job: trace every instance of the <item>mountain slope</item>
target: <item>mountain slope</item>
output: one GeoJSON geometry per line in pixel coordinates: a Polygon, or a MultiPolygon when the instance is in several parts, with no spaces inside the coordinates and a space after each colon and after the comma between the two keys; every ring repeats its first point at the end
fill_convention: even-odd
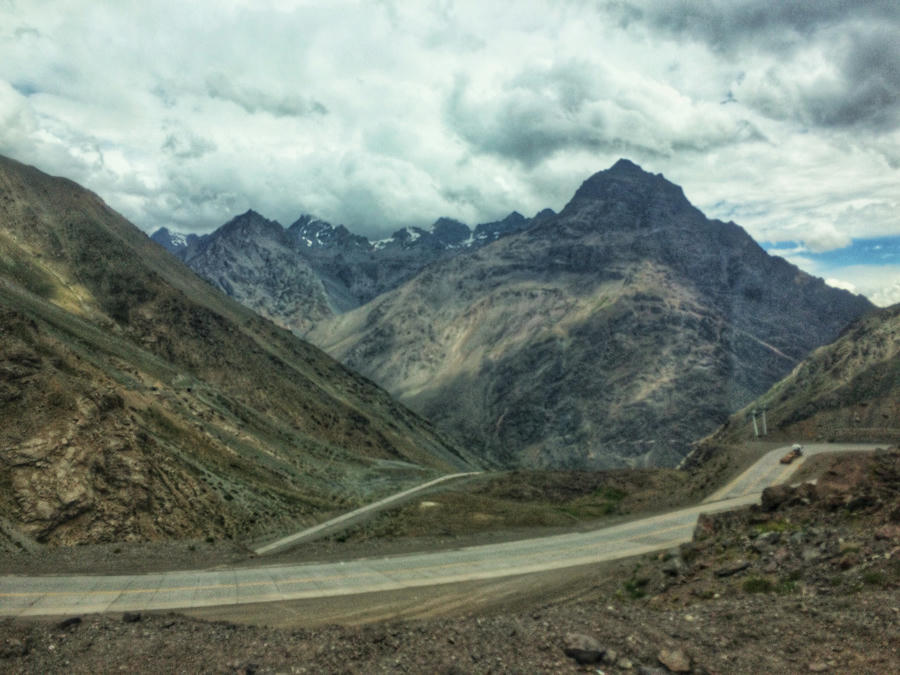
{"type": "Polygon", "coordinates": [[[900,310],[900,304],[868,314],[848,327],[837,340],[816,350],[787,376],[750,404],[727,420],[726,424],[698,445],[686,459],[686,466],[697,466],[721,451],[721,447],[755,438],[750,416],[752,411],[766,409],[768,439],[790,441],[870,441],[900,443],[900,310]]]}
{"type": "Polygon", "coordinates": [[[95,196],[66,179],[53,178],[12,160],[0,158],[0,450],[0,505],[6,525],[37,539],[56,543],[197,536],[246,536],[344,504],[353,504],[405,482],[467,463],[422,421],[368,381],[213,289],[95,196]]]}
{"type": "Polygon", "coordinates": [[[305,260],[296,254],[292,239],[280,224],[266,219],[253,211],[248,211],[225,224],[212,236],[206,236],[185,247],[183,260],[198,274],[245,306],[280,325],[301,334],[305,332],[315,323],[334,314],[323,283],[305,260]]]}
{"type": "Polygon", "coordinates": [[[834,338],[847,323],[872,307],[864,298],[831,288],[778,258],[771,258],[737,225],[709,220],[690,205],[679,187],[624,160],[586,180],[562,213],[474,252],[431,265],[408,283],[358,309],[320,324],[309,338],[352,367],[369,376],[468,446],[505,465],[588,467],[675,463],[686,453],[690,442],[710,431],[794,367],[812,349],[834,338]]]}

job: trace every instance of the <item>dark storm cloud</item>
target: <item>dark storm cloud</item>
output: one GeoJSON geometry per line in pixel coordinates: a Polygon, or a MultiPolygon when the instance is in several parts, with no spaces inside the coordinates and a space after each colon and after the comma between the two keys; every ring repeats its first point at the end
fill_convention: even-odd
{"type": "Polygon", "coordinates": [[[532,74],[530,83],[518,78],[507,87],[500,98],[492,101],[479,100],[468,92],[468,81],[459,78],[447,101],[446,114],[448,125],[478,152],[493,154],[515,160],[527,167],[532,167],[565,148],[582,147],[598,149],[608,144],[604,134],[604,120],[596,115],[589,124],[582,124],[573,113],[582,108],[586,97],[584,92],[575,93],[575,99],[564,104],[559,90],[554,86],[543,89],[536,85],[536,75],[532,74]]]}
{"type": "Polygon", "coordinates": [[[745,0],[679,0],[675,2],[648,0],[643,2],[612,2],[607,4],[607,10],[618,16],[622,23],[643,22],[670,32],[705,41],[718,51],[729,51],[742,46],[764,44],[768,49],[779,45],[788,50],[823,29],[853,21],[861,21],[877,24],[887,23],[897,25],[900,21],[900,4],[893,0],[745,0]]]}
{"type": "Polygon", "coordinates": [[[850,126],[863,125],[879,130],[893,129],[900,125],[900,25],[892,27],[876,27],[861,31],[838,59],[840,77],[837,91],[821,93],[813,91],[807,93],[806,109],[816,122],[828,126],[850,126]]]}
{"type": "Polygon", "coordinates": [[[777,2],[762,0],[685,0],[676,3],[646,2],[609,3],[606,8],[625,25],[642,24],[682,40],[703,42],[739,67],[768,58],[771,63],[755,75],[760,91],[733,91],[727,93],[775,119],[794,119],[808,125],[868,129],[880,131],[900,128],[900,4],[896,0],[859,2],[840,0],[784,0],[777,2]],[[824,66],[824,72],[815,76],[809,71],[817,65],[824,66]],[[816,64],[809,54],[815,54],[822,63],[816,64]]]}

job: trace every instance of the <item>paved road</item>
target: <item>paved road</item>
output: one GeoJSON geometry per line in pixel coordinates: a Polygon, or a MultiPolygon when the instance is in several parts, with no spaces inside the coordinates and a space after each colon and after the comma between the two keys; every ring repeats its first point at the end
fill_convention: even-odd
{"type": "MultiPolygon", "coordinates": [[[[820,454],[850,451],[871,451],[880,446],[876,444],[812,444],[803,446],[803,455],[788,465],[781,464],[780,460],[790,449],[790,445],[770,451],[737,477],[705,499],[703,503],[709,503],[750,494],[760,494],[765,487],[783,483],[800,468],[809,457],[820,454]]],[[[885,447],[883,443],[880,447],[885,447]]]]}
{"type": "Polygon", "coordinates": [[[256,548],[254,552],[259,555],[275,553],[304,542],[330,534],[360,522],[380,511],[400,503],[439,484],[465,477],[478,475],[482,472],[469,472],[448,475],[441,477],[390,496],[373,503],[301,531],[256,548]]]}
{"type": "MultiPolygon", "coordinates": [[[[740,495],[591,532],[576,533],[453,550],[392,557],[355,560],[341,563],[263,566],[246,569],[219,569],[127,576],[0,577],[0,616],[54,615],[219,606],[355,594],[501,577],[612,560],[669,548],[691,539],[698,513],[720,511],[756,502],[763,482],[771,478],[785,480],[800,466],[799,462],[783,468],[777,461],[788,447],[767,454],[725,489],[740,495]]],[[[813,446],[809,451],[870,450],[876,446],[840,446],[813,446]]]]}

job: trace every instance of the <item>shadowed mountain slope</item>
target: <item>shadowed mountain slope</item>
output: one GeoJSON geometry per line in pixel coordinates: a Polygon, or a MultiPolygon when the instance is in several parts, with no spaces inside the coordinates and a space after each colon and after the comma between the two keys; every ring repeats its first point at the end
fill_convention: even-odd
{"type": "Polygon", "coordinates": [[[212,288],[87,190],[9,159],[0,158],[0,431],[0,509],[5,517],[2,526],[42,541],[68,543],[122,539],[250,535],[327,510],[354,504],[423,477],[467,465],[457,450],[437,436],[424,421],[393,401],[385,391],[212,288]]]}
{"type": "Polygon", "coordinates": [[[493,461],[512,466],[589,467],[677,463],[693,441],[707,433],[786,374],[814,348],[833,339],[852,320],[873,307],[865,298],[829,287],[779,258],[768,256],[738,225],[709,220],[689,203],[679,187],[625,160],[587,180],[560,214],[480,249],[429,266],[411,281],[357,309],[319,324],[309,337],[345,363],[379,382],[403,401],[493,461]]]}

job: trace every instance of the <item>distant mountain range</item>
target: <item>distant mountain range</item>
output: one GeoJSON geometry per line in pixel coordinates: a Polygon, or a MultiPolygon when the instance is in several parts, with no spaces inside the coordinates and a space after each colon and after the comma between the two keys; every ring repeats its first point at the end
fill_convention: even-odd
{"type": "Polygon", "coordinates": [[[475,250],[553,216],[549,208],[530,220],[515,212],[500,221],[481,224],[472,229],[460,222],[441,217],[429,228],[409,227],[397,231],[390,238],[374,241],[305,214],[287,228],[251,210],[233,219],[210,234],[186,235],[161,228],[150,236],[214,285],[260,314],[302,335],[323,319],[357,307],[409,280],[430,264],[465,251],[475,250]]]}
{"type": "Polygon", "coordinates": [[[678,463],[690,446],[793,369],[813,349],[834,339],[848,323],[874,308],[866,299],[828,286],[780,258],[769,256],[736,224],[709,220],[688,202],[680,188],[624,159],[587,180],[559,215],[547,210],[528,220],[517,214],[474,228],[442,218],[429,229],[409,228],[379,243],[305,216],[286,229],[250,211],[207,236],[191,240],[162,231],[152,235],[212,283],[309,339],[379,384],[486,460],[505,466],[597,468],[678,463]]]}
{"type": "Polygon", "coordinates": [[[30,539],[60,544],[170,538],[246,538],[361,503],[428,477],[470,465],[463,453],[373,383],[337,363],[325,353],[263,319],[204,282],[93,194],[68,181],[0,156],[0,549],[30,539]]]}

